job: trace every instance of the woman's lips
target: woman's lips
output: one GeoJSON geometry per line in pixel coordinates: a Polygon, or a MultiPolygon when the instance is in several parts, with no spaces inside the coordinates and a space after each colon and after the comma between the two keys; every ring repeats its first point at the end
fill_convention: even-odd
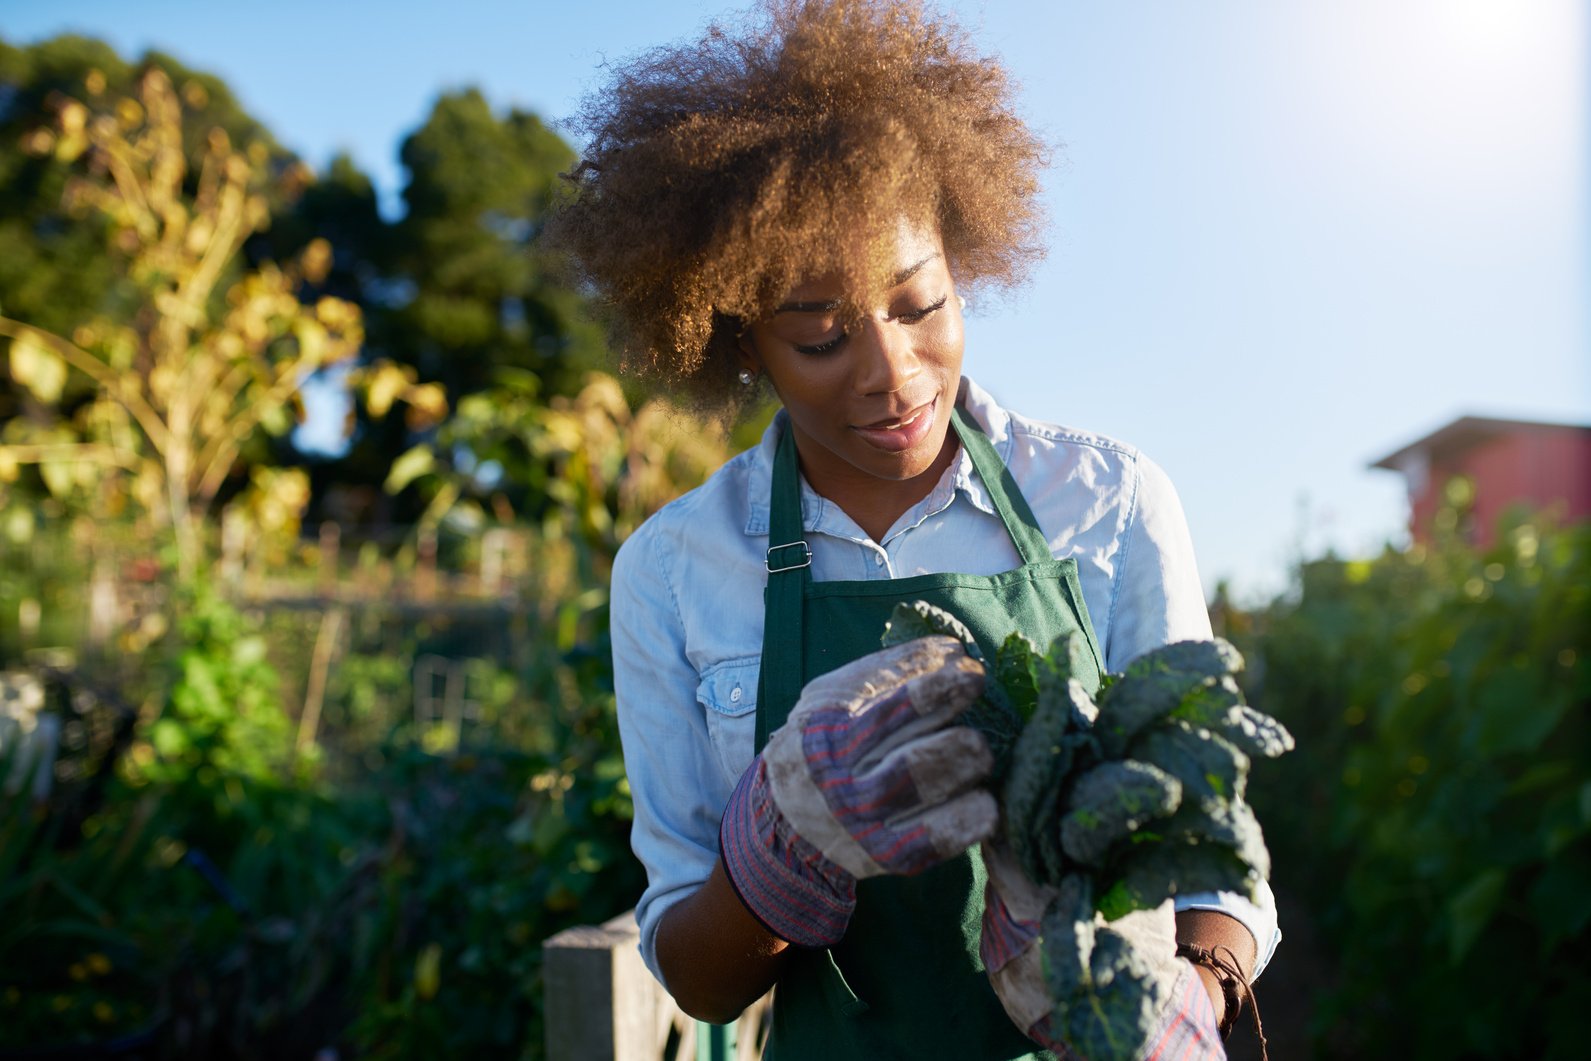
{"type": "Polygon", "coordinates": [[[934,424],[937,398],[912,410],[902,416],[852,428],[867,442],[876,448],[890,452],[900,452],[910,449],[927,437],[934,424]]]}

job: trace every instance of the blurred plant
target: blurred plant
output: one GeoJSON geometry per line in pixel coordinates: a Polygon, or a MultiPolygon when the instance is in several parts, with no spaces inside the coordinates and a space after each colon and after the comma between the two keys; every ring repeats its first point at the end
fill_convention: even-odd
{"type": "MultiPolygon", "coordinates": [[[[332,995],[341,960],[336,942],[364,883],[360,835],[371,831],[370,802],[351,793],[335,802],[303,780],[287,786],[272,771],[269,733],[257,703],[242,724],[214,721],[214,706],[242,681],[270,684],[247,663],[227,677],[225,660],[236,659],[241,638],[222,607],[199,604],[207,628],[183,663],[175,698],[186,706],[158,724],[158,743],[169,746],[172,727],[189,714],[203,717],[177,748],[162,752],[146,741],[129,704],[63,670],[50,677],[51,701],[42,710],[64,733],[55,789],[47,803],[28,798],[27,790],[0,790],[0,902],[9,914],[0,935],[0,1054],[17,1047],[65,1049],[69,1044],[124,1043],[160,1049],[160,1056],[274,1057],[309,1052],[293,1019],[332,995]]],[[[0,742],[0,764],[15,753],[0,742]]]]}
{"type": "Polygon", "coordinates": [[[1278,888],[1303,901],[1333,949],[1338,986],[1317,1012],[1317,1038],[1335,1053],[1404,1058],[1578,1056],[1580,1018],[1591,1004],[1591,975],[1580,958],[1591,944],[1591,907],[1584,902],[1591,860],[1591,524],[1559,529],[1519,514],[1503,524],[1495,547],[1480,553],[1461,541],[1466,493],[1459,484],[1433,545],[1362,561],[1323,560],[1301,566],[1299,592],[1250,617],[1254,629],[1235,634],[1258,665],[1251,675],[1253,702],[1283,719],[1307,752],[1279,778],[1258,770],[1252,796],[1271,841],[1278,888]]]}
{"type": "MultiPolygon", "coordinates": [[[[395,493],[419,481],[430,499],[423,523],[435,524],[445,518],[464,528],[478,528],[490,520],[532,522],[550,546],[566,542],[574,563],[548,565],[567,574],[572,584],[587,587],[605,584],[617,546],[653,511],[700,482],[730,456],[727,425],[697,420],[656,397],[632,404],[615,378],[603,373],[588,373],[577,395],[545,397],[537,375],[521,370],[503,369],[491,389],[464,397],[434,438],[413,447],[393,462],[385,487],[395,493]]],[[[568,596],[568,586],[549,587],[559,598],[568,596]]]]}
{"type": "Polygon", "coordinates": [[[282,639],[285,615],[263,628],[213,593],[195,588],[174,603],[169,656],[142,676],[150,695],[91,814],[72,816],[64,803],[0,805],[0,902],[17,917],[0,930],[0,1046],[94,1041],[145,1033],[170,1057],[301,1057],[330,1044],[369,1057],[467,1056],[506,1051],[537,1057],[541,1037],[540,940],[571,924],[604,920],[634,903],[643,880],[627,845],[631,806],[618,744],[608,659],[602,640],[560,648],[557,605],[512,618],[447,619],[371,613],[348,632],[359,640],[328,686],[324,760],[296,760],[261,634],[282,639]],[[410,711],[415,656],[441,652],[470,675],[467,692],[478,708],[468,725],[442,739],[410,711]],[[116,975],[73,979],[95,953],[108,956],[116,975]],[[510,654],[511,666],[464,652],[510,654]]]}
{"type": "Polygon", "coordinates": [[[253,625],[206,584],[182,587],[171,611],[177,617],[167,675],[156,687],[165,692],[163,705],[132,748],[126,769],[133,784],[162,780],[175,781],[201,771],[220,776],[276,780],[283,777],[293,758],[292,728],[279,697],[277,675],[266,660],[266,644],[253,625]]]}
{"type": "MultiPolygon", "coordinates": [[[[298,617],[239,610],[198,579],[216,507],[279,540],[283,565],[306,563],[297,539],[309,476],[258,460],[264,441],[291,428],[304,379],[358,350],[363,318],[351,302],[309,291],[357,292],[312,224],[286,237],[291,264],[249,267],[270,204],[290,203],[309,173],[264,141],[182,126],[220,91],[184,78],[179,95],[157,69],[147,71],[135,99],[115,101],[90,70],[86,104],[56,97],[51,124],[25,136],[41,168],[72,174],[65,199],[95,238],[109,241],[84,308],[10,301],[0,331],[10,342],[0,441],[0,533],[5,543],[0,606],[44,621],[28,636],[5,635],[0,651],[14,656],[45,638],[74,643],[62,616],[79,616],[91,582],[148,591],[140,620],[113,631],[126,658],[103,660],[133,707],[110,716],[58,704],[68,734],[116,732],[115,749],[83,767],[59,761],[49,803],[0,797],[0,1048],[152,1034],[167,1056],[299,1057],[339,1041],[365,1057],[536,1051],[540,1038],[539,940],[571,923],[605,919],[635,901],[642,877],[627,848],[630,806],[614,719],[605,634],[606,583],[614,550],[645,516],[710,473],[728,454],[723,434],[657,402],[631,401],[611,377],[590,375],[566,398],[596,343],[577,296],[527,251],[565,147],[525,114],[494,121],[477,95],[441,105],[410,145],[409,298],[392,282],[393,357],[348,374],[370,415],[427,439],[390,471],[389,487],[421,486],[430,526],[471,533],[489,520],[513,525],[527,558],[514,595],[472,617],[355,608],[343,635],[352,644],[326,679],[325,741],[297,752],[288,704],[316,636],[298,617]],[[465,676],[474,715],[447,733],[415,711],[415,656],[435,653],[465,676]],[[437,359],[479,388],[449,424],[437,359]],[[514,163],[483,178],[482,143],[514,163]],[[180,578],[161,586],[161,561],[174,554],[180,578]],[[513,369],[484,355],[503,345],[513,369]],[[46,505],[7,504],[45,492],[46,505]]],[[[0,78],[19,53],[0,47],[0,78]]]]}
{"type": "MultiPolygon", "coordinates": [[[[65,187],[68,207],[103,218],[110,246],[137,295],[137,307],[124,317],[92,316],[75,327],[70,338],[2,316],[0,334],[10,337],[9,375],[31,394],[37,408],[6,423],[0,443],[0,480],[15,479],[20,463],[34,463],[54,496],[88,495],[105,513],[133,509],[173,535],[179,572],[192,576],[200,559],[201,521],[257,429],[284,434],[299,411],[299,390],[311,372],[354,356],[362,338],[361,313],[350,303],[327,295],[311,306],[299,302],[298,289],[323,278],[331,262],[330,246],[317,239],[286,269],[269,264],[233,279],[244,242],[267,223],[265,148],[237,151],[222,130],[213,128],[192,195],[182,142],[182,104],[163,71],[152,67],[142,76],[139,99],[123,98],[103,114],[74,99],[56,99],[54,128],[38,128],[28,141],[32,150],[86,165],[65,187]],[[68,417],[47,415],[59,405],[70,370],[83,374],[97,386],[95,398],[68,417]]],[[[297,166],[277,179],[302,183],[308,174],[297,166]]]]}
{"type": "Polygon", "coordinates": [[[492,746],[446,759],[400,750],[378,777],[402,837],[381,878],[382,902],[352,942],[362,972],[350,1039],[360,1057],[538,1055],[542,1035],[540,942],[564,926],[605,919],[635,903],[643,881],[627,847],[629,801],[616,751],[591,758],[579,741],[554,760],[492,746]]]}

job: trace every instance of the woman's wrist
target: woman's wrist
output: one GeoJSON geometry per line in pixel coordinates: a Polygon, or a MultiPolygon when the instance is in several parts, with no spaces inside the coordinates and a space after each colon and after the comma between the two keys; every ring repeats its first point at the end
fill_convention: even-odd
{"type": "Polygon", "coordinates": [[[1220,911],[1193,908],[1179,911],[1176,915],[1178,954],[1192,963],[1211,998],[1223,1037],[1235,1026],[1244,1002],[1250,995],[1250,980],[1258,950],[1250,932],[1240,921],[1220,911]]]}
{"type": "Polygon", "coordinates": [[[1229,1028],[1227,1018],[1229,1007],[1227,993],[1223,980],[1211,969],[1204,965],[1195,963],[1195,970],[1209,995],[1216,1015],[1217,1022],[1224,1036],[1229,1028]]]}

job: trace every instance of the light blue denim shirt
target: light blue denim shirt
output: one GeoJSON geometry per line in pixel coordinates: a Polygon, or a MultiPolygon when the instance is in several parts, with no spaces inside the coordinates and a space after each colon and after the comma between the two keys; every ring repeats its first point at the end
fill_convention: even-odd
{"type": "MultiPolygon", "coordinates": [[[[772,462],[785,415],[781,410],[758,446],[732,458],[704,484],[654,513],[619,549],[612,576],[611,624],[619,726],[635,814],[631,845],[648,872],[648,886],[637,907],[643,958],[660,980],[654,943],[663,912],[703,884],[717,860],[719,819],[732,790],[753,758],[754,725],[763,630],[772,462]]],[[[966,377],[958,400],[984,429],[1025,495],[1057,558],[1076,558],[1081,588],[1109,670],[1115,672],[1144,652],[1172,641],[1212,636],[1181,503],[1164,471],[1132,448],[1107,438],[1009,414],[966,377]]],[[[816,581],[885,579],[950,571],[990,575],[1020,566],[1020,558],[963,451],[931,492],[875,543],[847,514],[802,483],[803,520],[816,581]]],[[[1219,909],[1243,921],[1259,943],[1259,968],[1264,968],[1280,939],[1268,886],[1257,904],[1229,892],[1179,896],[1176,907],[1219,909]]]]}

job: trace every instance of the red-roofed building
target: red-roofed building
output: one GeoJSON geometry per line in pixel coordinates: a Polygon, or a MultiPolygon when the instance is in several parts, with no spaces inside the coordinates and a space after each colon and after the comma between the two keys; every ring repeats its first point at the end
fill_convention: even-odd
{"type": "Polygon", "coordinates": [[[1549,512],[1568,523],[1591,519],[1591,426],[1465,416],[1373,463],[1372,467],[1399,471],[1405,476],[1410,502],[1410,530],[1416,542],[1429,542],[1447,482],[1457,476],[1467,477],[1475,486],[1469,531],[1474,544],[1483,548],[1490,545],[1501,514],[1515,504],[1549,512]]]}

